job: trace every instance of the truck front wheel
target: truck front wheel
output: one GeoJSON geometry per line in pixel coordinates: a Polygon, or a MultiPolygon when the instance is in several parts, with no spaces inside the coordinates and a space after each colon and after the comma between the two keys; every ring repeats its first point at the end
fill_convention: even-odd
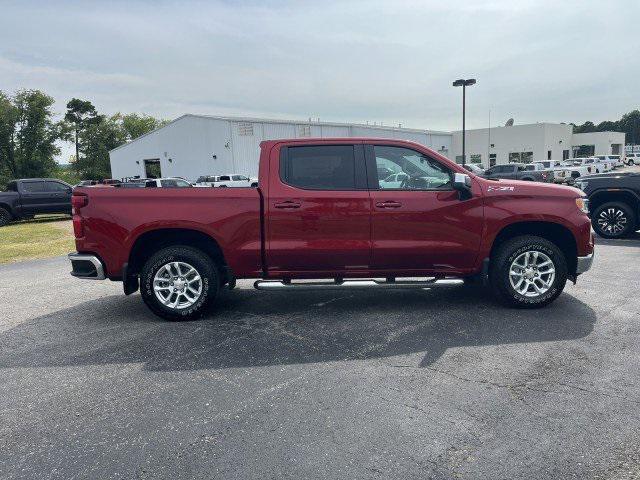
{"type": "Polygon", "coordinates": [[[508,305],[519,308],[538,308],[548,305],[558,297],[563,290],[567,280],[567,263],[563,252],[553,243],[543,238],[531,235],[513,237],[499,246],[491,263],[490,272],[491,287],[499,300],[508,305]]]}
{"type": "Polygon", "coordinates": [[[157,315],[168,320],[188,320],[200,317],[214,301],[219,289],[219,275],[217,267],[210,257],[198,249],[187,246],[172,246],[159,251],[146,261],[141,271],[141,295],[146,305],[157,315]]]}

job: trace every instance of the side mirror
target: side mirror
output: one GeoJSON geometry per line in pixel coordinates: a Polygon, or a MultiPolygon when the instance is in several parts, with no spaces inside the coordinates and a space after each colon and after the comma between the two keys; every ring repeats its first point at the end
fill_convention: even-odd
{"type": "Polygon", "coordinates": [[[460,199],[463,200],[468,199],[472,197],[471,190],[472,183],[470,178],[467,174],[459,173],[455,173],[453,181],[453,188],[459,192],[460,199]]]}

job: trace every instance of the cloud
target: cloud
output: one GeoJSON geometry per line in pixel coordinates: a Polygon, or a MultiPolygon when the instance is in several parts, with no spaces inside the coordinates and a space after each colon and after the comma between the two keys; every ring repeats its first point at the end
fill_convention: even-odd
{"type": "Polygon", "coordinates": [[[635,1],[504,1],[470,2],[461,0],[416,2],[354,1],[179,2],[167,0],[127,2],[16,2],[4,7],[0,25],[0,89],[11,91],[23,87],[39,88],[56,97],[59,112],[71,96],[92,100],[102,112],[135,111],[171,118],[183,113],[230,114],[291,118],[317,117],[338,121],[373,121],[444,130],[460,126],[460,91],[450,86],[453,79],[473,76],[479,80],[468,95],[468,126],[486,127],[490,109],[494,125],[514,116],[519,123],[542,121],[574,121],[614,119],[639,105],[635,79],[640,77],[640,63],[632,60],[640,49],[634,18],[640,18],[640,4],[635,1]]]}

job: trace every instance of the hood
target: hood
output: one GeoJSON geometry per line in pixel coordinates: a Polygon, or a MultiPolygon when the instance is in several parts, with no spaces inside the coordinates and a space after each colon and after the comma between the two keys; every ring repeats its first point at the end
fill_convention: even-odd
{"type": "Polygon", "coordinates": [[[552,197],[573,198],[584,196],[583,192],[576,188],[572,187],[549,183],[526,181],[504,179],[496,180],[491,180],[483,179],[482,184],[483,190],[487,196],[516,195],[552,197]]]}
{"type": "Polygon", "coordinates": [[[588,180],[607,179],[624,178],[632,176],[639,176],[640,173],[636,172],[628,172],[624,173],[620,172],[613,172],[597,174],[581,176],[579,180],[588,180]]]}

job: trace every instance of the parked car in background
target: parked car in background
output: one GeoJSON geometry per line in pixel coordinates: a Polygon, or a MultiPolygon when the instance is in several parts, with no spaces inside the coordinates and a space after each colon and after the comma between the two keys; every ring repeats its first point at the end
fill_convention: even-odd
{"type": "Polygon", "coordinates": [[[156,314],[171,321],[195,318],[209,311],[222,287],[234,287],[236,278],[260,278],[253,284],[257,290],[273,290],[348,289],[446,288],[469,281],[486,283],[504,304],[520,308],[537,308],[550,304],[561,294],[568,279],[573,282],[592,265],[594,244],[583,193],[574,188],[511,180],[489,180],[475,175],[423,145],[407,141],[362,138],[320,139],[298,139],[261,141],[259,188],[201,188],[194,192],[153,190],[142,196],[122,189],[89,187],[76,189],[73,194],[74,220],[77,253],[69,255],[73,276],[94,280],[107,278],[123,282],[125,295],[140,291],[143,302],[156,314]],[[386,188],[378,176],[377,165],[391,165],[408,176],[402,188],[386,188]],[[167,202],[170,208],[159,208],[159,201],[167,202]]]}
{"type": "Polygon", "coordinates": [[[496,165],[486,170],[484,174],[484,178],[497,179],[509,179],[544,182],[553,182],[553,176],[552,172],[532,170],[526,168],[528,164],[510,163],[511,164],[496,165]]]}
{"type": "Polygon", "coordinates": [[[395,173],[387,177],[380,181],[380,185],[382,185],[386,188],[390,189],[393,188],[401,188],[404,182],[406,182],[409,177],[409,175],[403,172],[395,173]]]}
{"type": "Polygon", "coordinates": [[[612,168],[611,169],[620,167],[624,166],[624,164],[621,156],[619,155],[595,155],[594,158],[596,158],[602,162],[608,163],[611,164],[612,168]]]}
{"type": "Polygon", "coordinates": [[[571,159],[574,165],[578,165],[583,166],[587,168],[589,174],[593,175],[594,174],[604,173],[606,170],[610,170],[610,167],[608,167],[602,162],[592,157],[580,157],[571,159]]]}
{"type": "Polygon", "coordinates": [[[4,226],[12,221],[30,218],[37,214],[71,214],[71,196],[73,187],[61,180],[46,178],[35,178],[14,180],[8,183],[6,191],[0,193],[0,226],[4,226]]]}
{"type": "Polygon", "coordinates": [[[94,180],[81,180],[80,182],[73,186],[75,187],[86,186],[92,186],[98,184],[98,181],[94,180]]]}
{"type": "Polygon", "coordinates": [[[485,169],[480,166],[481,165],[475,164],[471,164],[467,163],[462,167],[469,171],[477,175],[483,176],[485,173],[485,169]]]}
{"type": "Polygon", "coordinates": [[[607,238],[619,238],[627,236],[640,228],[640,173],[633,172],[627,173],[612,172],[606,174],[583,177],[576,182],[576,187],[580,188],[588,196],[590,213],[593,228],[598,235],[607,238]]]}
{"type": "Polygon", "coordinates": [[[626,164],[630,166],[634,165],[640,165],[640,153],[627,153],[626,158],[626,164]]]}
{"type": "Polygon", "coordinates": [[[258,187],[258,180],[255,178],[251,178],[247,176],[238,174],[227,174],[229,175],[211,176],[201,176],[196,181],[195,186],[200,187],[258,187]]]}
{"type": "Polygon", "coordinates": [[[194,186],[184,179],[176,177],[166,177],[168,178],[150,179],[138,179],[128,182],[122,183],[115,186],[121,188],[190,188],[194,186]]]}

